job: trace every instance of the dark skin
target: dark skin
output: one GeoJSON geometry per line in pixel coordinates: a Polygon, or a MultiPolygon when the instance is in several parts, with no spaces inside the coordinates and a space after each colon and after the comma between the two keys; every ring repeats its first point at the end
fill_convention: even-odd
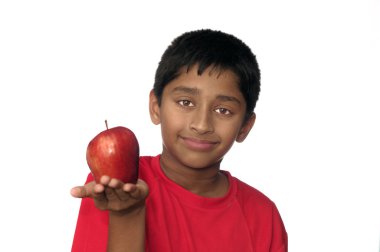
{"type": "Polygon", "coordinates": [[[71,193],[72,196],[78,198],[90,197],[94,200],[96,207],[102,210],[109,210],[109,233],[107,251],[114,252],[141,252],[145,251],[144,245],[145,239],[145,199],[148,194],[148,187],[144,181],[138,180],[137,184],[124,183],[116,179],[112,179],[107,176],[102,176],[98,185],[93,181],[85,185],[72,188],[71,193]]]}
{"type": "Polygon", "coordinates": [[[179,185],[195,194],[205,197],[220,197],[224,196],[227,192],[229,187],[228,180],[226,176],[220,172],[215,173],[212,168],[206,168],[203,170],[190,171],[186,173],[180,173],[174,169],[168,168],[164,166],[161,161],[161,166],[166,176],[179,185]],[[210,175],[205,175],[206,172],[210,175]]]}
{"type": "MultiPolygon", "coordinates": [[[[254,113],[249,119],[245,121],[246,109],[246,103],[238,87],[237,78],[231,71],[216,72],[211,68],[207,69],[200,77],[196,72],[197,66],[187,72],[183,72],[165,87],[160,105],[153,92],[150,93],[149,107],[151,119],[154,124],[161,124],[163,143],[163,149],[160,161],[162,169],[168,178],[188,190],[203,197],[222,197],[227,193],[229,186],[227,178],[220,171],[220,165],[224,156],[232,146],[235,141],[240,142],[244,141],[256,121],[254,113]]],[[[89,197],[93,198],[96,206],[103,210],[110,210],[109,236],[108,251],[144,251],[145,227],[145,200],[148,194],[148,187],[144,181],[139,180],[137,184],[124,184],[118,180],[103,176],[99,184],[92,182],[82,186],[73,188],[71,194],[78,198],[89,197]]]]}
{"type": "Polygon", "coordinates": [[[255,114],[245,121],[246,109],[246,102],[238,87],[237,78],[231,71],[218,72],[211,68],[207,69],[201,76],[197,74],[197,67],[193,67],[188,73],[184,72],[165,87],[160,105],[154,94],[150,93],[150,111],[152,122],[156,124],[161,124],[161,129],[163,140],[163,150],[161,158],[161,166],[166,175],[175,182],[188,190],[205,197],[222,197],[228,190],[228,182],[226,178],[220,171],[220,164],[224,156],[232,146],[235,141],[240,142],[244,141],[255,121],[255,114]]]}

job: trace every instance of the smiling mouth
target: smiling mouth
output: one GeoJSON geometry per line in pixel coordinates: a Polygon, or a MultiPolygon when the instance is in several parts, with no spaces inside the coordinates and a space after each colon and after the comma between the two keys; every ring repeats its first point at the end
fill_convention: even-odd
{"type": "Polygon", "coordinates": [[[204,140],[195,138],[187,137],[181,137],[181,138],[186,146],[190,149],[198,151],[208,151],[215,147],[218,143],[217,141],[204,140]]]}

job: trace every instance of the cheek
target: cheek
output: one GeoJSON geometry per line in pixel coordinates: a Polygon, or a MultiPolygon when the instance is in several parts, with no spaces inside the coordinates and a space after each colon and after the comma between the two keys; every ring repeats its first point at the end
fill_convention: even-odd
{"type": "Polygon", "coordinates": [[[161,131],[163,139],[165,142],[173,139],[176,138],[177,134],[183,130],[186,126],[186,120],[175,114],[174,111],[166,110],[162,110],[168,112],[161,114],[161,131]]]}
{"type": "Polygon", "coordinates": [[[167,102],[162,104],[161,115],[161,124],[163,128],[167,131],[172,130],[178,130],[182,129],[186,126],[188,117],[186,115],[183,111],[179,110],[174,103],[174,102],[167,101],[167,102]]]}
{"type": "Polygon", "coordinates": [[[239,133],[240,125],[240,121],[237,120],[236,122],[224,123],[215,124],[219,126],[217,127],[216,127],[218,136],[219,135],[224,137],[223,138],[227,141],[235,141],[239,133]]]}

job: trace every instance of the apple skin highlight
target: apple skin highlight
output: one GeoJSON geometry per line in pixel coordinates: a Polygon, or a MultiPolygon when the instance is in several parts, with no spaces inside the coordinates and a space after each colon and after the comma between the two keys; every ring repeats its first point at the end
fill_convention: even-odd
{"type": "Polygon", "coordinates": [[[118,179],[125,183],[136,183],[138,178],[139,154],[139,146],[138,141],[134,133],[126,127],[120,126],[108,129],[98,134],[89,142],[86,153],[86,159],[89,167],[96,182],[99,183],[101,176],[106,175],[112,178],[118,179]]]}

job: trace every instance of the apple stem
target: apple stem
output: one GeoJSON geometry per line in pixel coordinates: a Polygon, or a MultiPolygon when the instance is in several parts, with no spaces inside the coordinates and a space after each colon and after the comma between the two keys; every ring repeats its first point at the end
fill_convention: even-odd
{"type": "Polygon", "coordinates": [[[106,119],[105,122],[106,128],[108,131],[108,123],[106,119]]]}

